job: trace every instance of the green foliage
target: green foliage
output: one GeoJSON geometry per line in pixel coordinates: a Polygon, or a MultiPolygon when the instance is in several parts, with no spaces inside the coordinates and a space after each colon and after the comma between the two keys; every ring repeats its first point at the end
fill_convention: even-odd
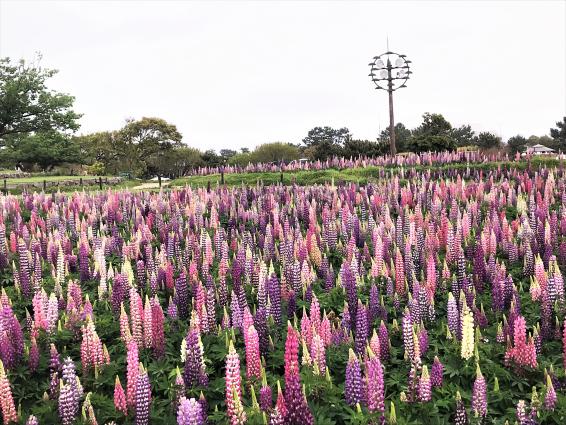
{"type": "Polygon", "coordinates": [[[450,133],[451,137],[455,140],[457,147],[469,146],[474,144],[475,137],[475,133],[472,129],[470,125],[463,125],[457,128],[453,128],[450,133]]]}
{"type": "Polygon", "coordinates": [[[521,135],[517,135],[512,137],[508,139],[507,144],[510,153],[514,154],[518,152],[524,152],[527,146],[527,139],[521,135]]]}
{"type": "MultiPolygon", "coordinates": [[[[398,152],[403,152],[407,150],[408,143],[410,138],[412,134],[410,130],[405,127],[403,123],[397,123],[394,128],[396,141],[396,147],[398,152]]],[[[390,149],[389,144],[390,144],[389,127],[381,132],[379,138],[379,142],[381,154],[385,154],[389,153],[390,149]]]]}
{"type": "Polygon", "coordinates": [[[383,144],[366,140],[351,139],[345,142],[342,151],[342,155],[347,158],[366,157],[374,157],[379,156],[384,154],[383,150],[384,146],[383,144]]]}
{"type": "Polygon", "coordinates": [[[417,153],[431,151],[438,151],[453,150],[457,147],[456,142],[452,135],[452,125],[440,114],[432,113],[425,113],[423,116],[423,123],[418,127],[412,131],[412,135],[407,144],[408,151],[417,153]]]}
{"type": "Polygon", "coordinates": [[[33,134],[24,134],[6,138],[5,143],[5,148],[0,153],[0,161],[5,164],[14,164],[24,170],[29,171],[33,170],[34,166],[38,167],[43,171],[50,171],[54,166],[66,163],[82,163],[82,158],[77,145],[73,144],[69,137],[59,132],[52,131],[48,132],[40,132],[33,134]]]}
{"type": "Polygon", "coordinates": [[[79,129],[78,119],[82,116],[72,110],[74,97],[48,89],[46,82],[58,72],[56,70],[42,69],[37,62],[29,64],[22,60],[18,63],[12,63],[9,58],[0,58],[0,142],[5,143],[7,137],[14,135],[23,135],[34,132],[47,132],[73,130],[79,129]]]}
{"type": "Polygon", "coordinates": [[[562,151],[566,151],[566,116],[562,120],[556,123],[556,128],[550,129],[550,135],[554,140],[554,144],[553,148],[558,149],[562,151]]]}
{"type": "Polygon", "coordinates": [[[480,132],[474,141],[474,144],[478,146],[481,149],[489,149],[498,148],[501,146],[502,142],[500,137],[489,132],[480,132]]]}
{"type": "Polygon", "coordinates": [[[352,136],[347,128],[334,129],[330,127],[327,126],[323,127],[316,127],[310,130],[307,135],[302,141],[306,148],[305,153],[306,151],[308,157],[314,160],[325,160],[330,157],[340,154],[342,147],[346,141],[350,140],[352,136]]]}

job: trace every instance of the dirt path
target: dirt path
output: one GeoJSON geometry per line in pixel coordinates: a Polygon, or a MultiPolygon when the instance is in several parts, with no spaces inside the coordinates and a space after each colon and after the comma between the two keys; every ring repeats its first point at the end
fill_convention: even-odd
{"type": "MultiPolygon", "coordinates": [[[[140,185],[136,186],[131,189],[136,190],[155,189],[159,189],[159,183],[157,182],[147,182],[140,185]]],[[[162,182],[162,187],[166,187],[170,182],[162,182]]]]}

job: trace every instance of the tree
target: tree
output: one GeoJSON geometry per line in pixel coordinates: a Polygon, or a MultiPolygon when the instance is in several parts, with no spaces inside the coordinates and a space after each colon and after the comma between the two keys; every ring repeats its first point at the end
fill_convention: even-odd
{"type": "Polygon", "coordinates": [[[226,160],[232,157],[237,154],[237,152],[233,150],[227,149],[224,149],[220,150],[220,156],[224,159],[226,160]]]}
{"type": "Polygon", "coordinates": [[[473,143],[481,149],[488,149],[499,148],[503,142],[500,137],[489,132],[480,132],[473,143]]]}
{"type": "Polygon", "coordinates": [[[82,158],[80,154],[79,147],[71,141],[69,137],[57,131],[51,131],[49,132],[41,132],[33,134],[25,134],[15,137],[8,138],[8,143],[2,151],[2,162],[15,165],[26,171],[32,171],[35,166],[39,167],[43,171],[49,171],[54,167],[66,163],[82,163],[82,158]]]}
{"type": "Polygon", "coordinates": [[[120,140],[120,146],[126,149],[123,159],[132,167],[129,171],[133,171],[139,175],[150,175],[155,173],[159,170],[153,165],[159,162],[159,158],[156,157],[163,155],[166,151],[175,147],[179,147],[182,139],[182,135],[177,129],[175,125],[167,123],[164,119],[143,117],[141,120],[128,120],[125,126],[118,132],[117,136],[120,140]]]}
{"type": "Polygon", "coordinates": [[[249,148],[245,147],[241,147],[243,148],[240,148],[240,150],[242,154],[246,154],[250,152],[249,148]]]}
{"type": "Polygon", "coordinates": [[[423,123],[418,127],[412,131],[412,135],[408,142],[407,150],[417,153],[421,152],[434,151],[454,150],[457,144],[451,134],[452,126],[441,114],[429,113],[423,114],[423,123]]]}
{"type": "Polygon", "coordinates": [[[299,150],[294,146],[286,143],[278,142],[271,143],[267,143],[257,146],[251,154],[251,160],[254,162],[270,163],[271,162],[291,161],[299,158],[299,150]]]}
{"type": "Polygon", "coordinates": [[[340,154],[341,148],[346,141],[351,139],[351,134],[347,128],[334,129],[327,126],[325,127],[316,127],[310,130],[307,135],[302,141],[306,147],[305,152],[310,155],[311,159],[318,160],[325,160],[330,157],[340,154]]]}
{"type": "Polygon", "coordinates": [[[74,97],[48,89],[46,82],[58,72],[55,70],[43,69],[36,63],[27,64],[22,60],[14,65],[9,58],[0,58],[0,144],[5,144],[7,137],[37,132],[45,132],[75,130],[79,128],[78,120],[81,116],[72,110],[74,97]]]}
{"type": "Polygon", "coordinates": [[[383,147],[381,143],[374,142],[367,140],[360,140],[355,139],[346,141],[343,147],[342,152],[343,156],[347,158],[368,157],[374,157],[378,156],[383,155],[383,147]]]}
{"type": "Polygon", "coordinates": [[[566,117],[564,117],[563,120],[556,123],[556,128],[550,129],[550,136],[554,139],[554,144],[553,148],[562,151],[566,151],[566,117]]]}
{"type": "Polygon", "coordinates": [[[193,169],[204,165],[204,161],[203,161],[199,150],[185,145],[181,145],[165,150],[160,156],[154,156],[152,166],[158,175],[166,176],[170,178],[177,178],[188,174],[193,169]]]}
{"type": "Polygon", "coordinates": [[[223,164],[223,160],[215,151],[211,149],[204,152],[201,156],[203,161],[205,165],[211,167],[215,167],[219,166],[223,164]]]}
{"type": "MultiPolygon", "coordinates": [[[[394,129],[395,133],[395,141],[397,152],[402,152],[406,151],[408,141],[411,136],[411,130],[405,127],[404,124],[399,122],[395,125],[394,129]]],[[[379,138],[380,154],[384,154],[389,153],[390,149],[390,137],[389,126],[387,129],[383,130],[380,134],[379,138]]]]}
{"type": "Polygon", "coordinates": [[[475,134],[470,125],[463,125],[457,128],[453,128],[450,133],[451,137],[455,140],[457,146],[460,147],[470,146],[474,144],[475,134]]]}
{"type": "Polygon", "coordinates": [[[247,165],[252,162],[252,154],[249,152],[243,152],[237,154],[233,156],[228,160],[228,164],[234,166],[239,166],[243,167],[247,165]]]}
{"type": "Polygon", "coordinates": [[[451,124],[444,118],[442,114],[432,113],[428,113],[423,114],[423,123],[412,132],[413,136],[427,135],[431,136],[450,135],[452,128],[451,124]]]}
{"type": "Polygon", "coordinates": [[[519,134],[508,139],[507,144],[510,153],[514,154],[518,152],[522,152],[526,149],[527,145],[527,139],[519,134]]]}

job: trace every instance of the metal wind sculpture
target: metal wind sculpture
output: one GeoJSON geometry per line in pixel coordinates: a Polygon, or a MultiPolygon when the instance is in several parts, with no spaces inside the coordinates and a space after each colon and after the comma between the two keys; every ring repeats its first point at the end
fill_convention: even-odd
{"type": "Polygon", "coordinates": [[[368,64],[371,68],[370,76],[378,89],[386,90],[389,95],[389,109],[390,125],[389,129],[390,137],[390,150],[392,155],[396,155],[396,149],[394,125],[393,100],[393,91],[405,87],[411,73],[409,65],[411,61],[407,60],[405,55],[399,54],[389,51],[377,56],[368,64]]]}

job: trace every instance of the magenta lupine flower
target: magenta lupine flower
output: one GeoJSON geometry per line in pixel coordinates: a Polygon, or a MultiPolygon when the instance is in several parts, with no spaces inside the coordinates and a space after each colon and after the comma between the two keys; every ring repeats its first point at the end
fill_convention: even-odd
{"type": "Polygon", "coordinates": [[[189,399],[182,397],[180,401],[177,413],[177,425],[200,425],[204,424],[202,413],[202,409],[200,403],[193,398],[189,399]]]}
{"type": "Polygon", "coordinates": [[[149,378],[146,369],[145,371],[141,362],[139,368],[139,373],[137,377],[137,382],[135,390],[135,425],[145,425],[149,424],[149,414],[151,399],[151,390],[149,378]]]}
{"type": "Polygon", "coordinates": [[[485,379],[482,374],[479,365],[477,367],[476,378],[473,385],[472,402],[472,408],[477,416],[485,417],[487,413],[487,388],[485,379]]]}
{"type": "Polygon", "coordinates": [[[363,398],[363,389],[361,369],[359,359],[351,348],[349,351],[349,359],[346,367],[344,391],[346,403],[351,406],[354,406],[358,403],[362,404],[363,398]]]}
{"type": "Polygon", "coordinates": [[[118,376],[117,375],[115,380],[114,399],[114,403],[116,410],[121,412],[125,415],[127,415],[127,404],[126,397],[125,393],[118,376]]]}
{"type": "Polygon", "coordinates": [[[301,388],[299,371],[298,354],[298,350],[299,344],[297,332],[289,323],[285,348],[285,407],[286,405],[285,423],[291,425],[310,425],[314,424],[314,418],[311,413],[301,388]]]}
{"type": "Polygon", "coordinates": [[[431,383],[433,387],[441,387],[443,383],[443,371],[444,367],[442,363],[440,361],[436,355],[431,369],[431,383]]]}
{"type": "Polygon", "coordinates": [[[126,394],[127,406],[132,409],[135,408],[135,403],[136,387],[138,379],[139,369],[139,360],[138,347],[136,342],[132,339],[127,346],[127,361],[126,390],[126,394]]]}
{"type": "Polygon", "coordinates": [[[366,400],[368,409],[373,412],[375,411],[384,412],[385,407],[384,404],[384,384],[383,367],[378,357],[376,357],[370,348],[366,363],[366,400]]]}
{"type": "Polygon", "coordinates": [[[253,377],[260,378],[261,374],[261,366],[259,346],[259,337],[254,325],[251,325],[248,330],[245,336],[246,360],[247,371],[247,375],[248,379],[253,377]]]}
{"type": "Polygon", "coordinates": [[[152,320],[152,339],[153,349],[156,357],[159,359],[163,357],[165,353],[165,346],[164,323],[165,317],[159,301],[156,296],[151,306],[152,320]]]}
{"type": "Polygon", "coordinates": [[[419,401],[423,402],[427,402],[431,400],[431,381],[428,370],[427,366],[423,364],[421,376],[419,382],[418,393],[419,401]]]}
{"type": "Polygon", "coordinates": [[[34,372],[37,370],[39,363],[40,355],[38,346],[35,338],[33,336],[31,339],[31,344],[29,352],[29,365],[30,371],[34,372]]]}

